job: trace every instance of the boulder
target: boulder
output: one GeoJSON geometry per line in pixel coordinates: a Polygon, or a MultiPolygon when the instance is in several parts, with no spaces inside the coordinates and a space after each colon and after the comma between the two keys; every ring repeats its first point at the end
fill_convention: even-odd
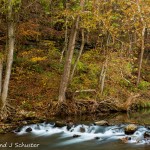
{"type": "Polygon", "coordinates": [[[69,131],[73,126],[74,125],[73,122],[69,122],[68,124],[67,122],[67,130],[69,131]]]}
{"type": "Polygon", "coordinates": [[[32,128],[30,127],[25,130],[27,132],[31,132],[32,130],[32,128]]]}
{"type": "Polygon", "coordinates": [[[59,127],[60,128],[66,126],[66,123],[61,121],[56,121],[54,127],[59,127]]]}
{"type": "Polygon", "coordinates": [[[150,130],[150,126],[147,126],[147,129],[150,130]]]}
{"type": "Polygon", "coordinates": [[[22,121],[21,124],[23,125],[27,125],[28,124],[27,121],[22,121]]]}
{"type": "Polygon", "coordinates": [[[83,133],[85,132],[85,128],[83,127],[84,126],[80,127],[80,132],[83,133]]]}
{"type": "Polygon", "coordinates": [[[94,123],[95,125],[104,126],[108,126],[109,125],[108,121],[102,120],[100,121],[98,121],[94,123]]]}
{"type": "Polygon", "coordinates": [[[13,132],[17,132],[15,133],[21,132],[21,128],[20,127],[18,128],[13,132]]]}
{"type": "Polygon", "coordinates": [[[137,126],[134,124],[131,124],[127,125],[124,129],[125,134],[130,135],[135,134],[133,133],[137,130],[137,126]]]}
{"type": "Polygon", "coordinates": [[[144,134],[144,138],[150,138],[150,131],[146,131],[144,134]]]}

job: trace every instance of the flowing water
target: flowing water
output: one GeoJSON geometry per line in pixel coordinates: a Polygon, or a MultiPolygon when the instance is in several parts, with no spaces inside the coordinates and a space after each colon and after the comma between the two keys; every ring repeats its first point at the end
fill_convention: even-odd
{"type": "MultiPolygon", "coordinates": [[[[124,132],[124,127],[129,123],[118,123],[123,121],[122,119],[125,119],[125,116],[121,117],[121,116],[115,116],[114,121],[112,117],[110,120],[116,124],[116,120],[118,121],[117,125],[105,126],[100,126],[85,122],[84,124],[82,123],[75,125],[68,129],[67,126],[61,127],[56,127],[54,123],[44,123],[29,125],[22,127],[19,132],[12,133],[0,136],[0,150],[23,150],[27,149],[32,150],[69,150],[80,150],[84,149],[89,150],[150,150],[150,138],[145,139],[143,135],[146,132],[150,133],[149,127],[142,125],[138,125],[138,130],[132,135],[126,135],[124,132]],[[117,119],[121,118],[121,121],[117,119]]],[[[143,124],[143,118],[139,112],[139,115],[130,116],[126,122],[135,121],[136,119],[139,123],[140,117],[143,124]]],[[[150,114],[143,113],[144,117],[146,116],[145,120],[149,120],[150,114]]]]}

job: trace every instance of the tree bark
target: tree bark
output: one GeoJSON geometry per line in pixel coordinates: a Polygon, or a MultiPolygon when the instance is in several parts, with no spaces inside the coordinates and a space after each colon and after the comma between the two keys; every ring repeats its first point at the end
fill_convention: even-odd
{"type": "Polygon", "coordinates": [[[14,27],[13,18],[13,14],[12,10],[13,4],[12,0],[9,0],[8,3],[8,52],[7,57],[6,68],[5,77],[3,85],[2,93],[1,98],[2,102],[1,109],[4,109],[5,108],[7,103],[8,89],[10,79],[11,71],[13,60],[14,44],[15,43],[14,36],[14,27]]]}
{"type": "Polygon", "coordinates": [[[140,82],[141,74],[142,64],[143,58],[145,47],[145,37],[146,25],[146,21],[145,23],[144,19],[142,15],[141,8],[139,2],[139,0],[137,0],[136,4],[137,4],[139,15],[140,13],[140,19],[143,26],[142,31],[141,35],[142,33],[141,41],[141,51],[139,61],[138,71],[137,82],[137,87],[140,82]]]}
{"type": "Polygon", "coordinates": [[[83,51],[85,42],[84,34],[84,30],[83,28],[81,32],[82,36],[82,41],[79,53],[76,61],[73,68],[70,78],[70,83],[72,81],[75,71],[76,68],[80,58],[83,51]]]}
{"type": "Polygon", "coordinates": [[[61,102],[65,101],[66,98],[65,95],[67,89],[70,73],[71,67],[71,63],[74,51],[76,37],[79,21],[79,16],[78,16],[75,21],[75,22],[72,27],[71,32],[70,38],[69,41],[68,49],[66,57],[65,65],[64,66],[64,70],[61,80],[59,94],[59,101],[61,102]]]}
{"type": "MultiPolygon", "coordinates": [[[[78,15],[75,20],[72,26],[71,32],[69,40],[68,50],[66,55],[66,59],[65,62],[63,75],[62,75],[60,84],[59,93],[58,101],[60,102],[64,102],[66,100],[66,96],[65,96],[67,88],[69,81],[71,67],[71,63],[74,51],[76,37],[79,24],[79,22],[80,16],[78,15]]],[[[85,0],[81,0],[80,3],[80,7],[82,7],[83,9],[84,1],[85,0]]]]}
{"type": "Polygon", "coordinates": [[[61,64],[64,54],[64,53],[67,49],[68,41],[68,29],[67,22],[67,18],[66,16],[66,20],[65,23],[66,21],[65,32],[65,38],[64,45],[63,49],[61,53],[60,62],[61,64]]]}
{"type": "Polygon", "coordinates": [[[144,43],[145,39],[145,32],[146,26],[144,26],[142,32],[142,38],[141,47],[141,51],[139,61],[138,71],[137,84],[138,85],[140,81],[141,75],[142,64],[143,58],[145,47],[145,41],[144,43]]]}
{"type": "Polygon", "coordinates": [[[101,94],[103,94],[104,86],[106,74],[107,68],[108,64],[107,66],[108,62],[108,58],[107,57],[103,65],[102,66],[101,72],[99,78],[99,82],[98,86],[100,89],[101,94]]]}
{"type": "Polygon", "coordinates": [[[2,88],[2,77],[3,65],[3,61],[1,57],[0,59],[0,96],[1,98],[2,88]]]}

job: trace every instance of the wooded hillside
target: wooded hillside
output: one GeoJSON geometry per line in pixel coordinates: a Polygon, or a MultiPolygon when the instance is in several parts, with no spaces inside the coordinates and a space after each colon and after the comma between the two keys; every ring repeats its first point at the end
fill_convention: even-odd
{"type": "Polygon", "coordinates": [[[37,116],[44,115],[52,115],[56,113],[72,114],[85,113],[93,113],[109,111],[125,111],[137,107],[150,107],[150,91],[150,20],[150,0],[100,0],[16,0],[0,0],[0,85],[1,107],[1,119],[6,119],[15,109],[17,113],[23,110],[36,112],[37,116]]]}

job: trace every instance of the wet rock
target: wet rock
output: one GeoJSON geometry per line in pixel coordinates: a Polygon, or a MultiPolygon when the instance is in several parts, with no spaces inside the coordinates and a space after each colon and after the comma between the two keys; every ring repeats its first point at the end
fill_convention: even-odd
{"type": "Polygon", "coordinates": [[[66,126],[66,123],[60,121],[56,121],[55,125],[53,126],[56,127],[61,127],[59,128],[66,126]]]}
{"type": "Polygon", "coordinates": [[[17,128],[14,132],[19,133],[17,132],[21,132],[21,128],[17,128]]]}
{"type": "Polygon", "coordinates": [[[131,141],[131,137],[125,137],[121,138],[121,140],[123,143],[127,143],[130,139],[131,141]]]}
{"type": "Polygon", "coordinates": [[[47,124],[55,125],[55,124],[51,119],[47,119],[43,121],[46,125],[47,124]]]}
{"type": "Polygon", "coordinates": [[[128,137],[128,140],[131,140],[131,137],[128,137]]]}
{"type": "Polygon", "coordinates": [[[85,132],[85,128],[83,127],[84,126],[80,127],[80,132],[83,133],[85,132]]]}
{"type": "Polygon", "coordinates": [[[22,125],[27,125],[28,124],[27,121],[22,121],[22,125]]]}
{"type": "Polygon", "coordinates": [[[74,134],[73,137],[74,138],[80,137],[82,135],[78,135],[74,134]]]}
{"type": "Polygon", "coordinates": [[[69,131],[73,126],[74,125],[73,122],[69,122],[68,124],[67,122],[67,130],[69,131]]]}
{"type": "Polygon", "coordinates": [[[32,130],[32,128],[30,127],[26,129],[26,132],[31,132],[32,130]]]}
{"type": "Polygon", "coordinates": [[[148,126],[147,129],[150,130],[150,126],[148,126]]]}
{"type": "Polygon", "coordinates": [[[133,124],[128,124],[130,125],[127,125],[124,129],[125,134],[129,135],[134,134],[134,133],[137,129],[137,126],[133,124]]]}
{"type": "Polygon", "coordinates": [[[150,138],[150,131],[146,131],[144,134],[144,138],[150,138]]]}
{"type": "Polygon", "coordinates": [[[107,121],[103,120],[99,121],[98,121],[94,123],[95,125],[104,126],[108,126],[109,124],[107,121]]]}

